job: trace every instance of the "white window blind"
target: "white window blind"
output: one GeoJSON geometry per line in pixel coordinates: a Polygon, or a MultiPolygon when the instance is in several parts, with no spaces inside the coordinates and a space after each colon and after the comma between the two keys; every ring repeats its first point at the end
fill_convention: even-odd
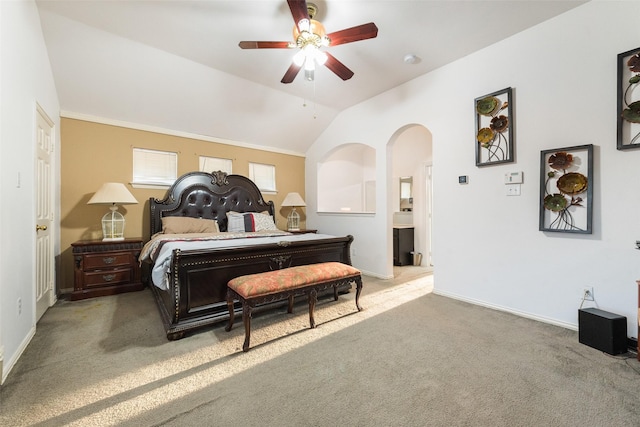
{"type": "Polygon", "coordinates": [[[232,174],[232,163],[233,163],[231,159],[218,158],[203,156],[199,156],[199,171],[204,172],[211,173],[219,170],[227,173],[228,174],[232,174]]]}
{"type": "Polygon", "coordinates": [[[262,164],[256,163],[249,163],[249,177],[258,187],[261,191],[270,192],[276,192],[275,166],[271,165],[262,164]]]}
{"type": "Polygon", "coordinates": [[[133,148],[133,184],[152,185],[156,185],[163,186],[172,185],[177,178],[177,153],[137,148],[133,148]]]}

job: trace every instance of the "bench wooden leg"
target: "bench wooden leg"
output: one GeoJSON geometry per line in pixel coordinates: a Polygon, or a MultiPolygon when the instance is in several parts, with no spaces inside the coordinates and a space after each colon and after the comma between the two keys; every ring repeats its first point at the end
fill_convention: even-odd
{"type": "Polygon", "coordinates": [[[362,289],[362,280],[361,276],[359,276],[354,279],[356,283],[356,294],[355,301],[358,311],[361,311],[362,309],[359,303],[359,299],[362,289]]]}
{"type": "Polygon", "coordinates": [[[234,322],[234,306],[232,294],[229,290],[227,293],[227,302],[229,314],[229,320],[228,324],[225,329],[227,332],[231,330],[234,322]]]}
{"type": "Polygon", "coordinates": [[[316,289],[311,289],[309,292],[309,312],[310,328],[315,328],[314,311],[315,305],[317,301],[317,293],[316,289]]]}
{"type": "Polygon", "coordinates": [[[243,351],[245,352],[249,351],[250,343],[250,336],[251,314],[251,307],[247,301],[243,301],[243,321],[245,329],[245,340],[243,346],[243,351]]]}
{"type": "Polygon", "coordinates": [[[288,298],[288,308],[287,312],[289,313],[293,313],[294,300],[294,296],[292,295],[291,294],[288,298]]]}

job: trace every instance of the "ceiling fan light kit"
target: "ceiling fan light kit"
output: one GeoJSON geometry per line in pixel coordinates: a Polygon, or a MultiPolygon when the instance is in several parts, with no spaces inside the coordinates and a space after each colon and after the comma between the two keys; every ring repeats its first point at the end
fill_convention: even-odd
{"type": "Polygon", "coordinates": [[[317,48],[329,46],[330,40],[326,35],[326,31],[323,25],[318,21],[311,19],[303,19],[298,24],[293,26],[293,37],[295,41],[291,47],[297,47],[302,49],[309,45],[312,45],[317,48]]]}
{"type": "Polygon", "coordinates": [[[333,56],[320,49],[329,47],[377,37],[378,29],[373,22],[327,34],[323,24],[313,19],[317,12],[317,6],[302,0],[287,0],[288,5],[294,20],[293,42],[257,41],[241,41],[238,46],[243,49],[282,48],[298,48],[299,50],[293,57],[292,63],[281,80],[282,83],[291,83],[304,66],[306,80],[314,80],[315,64],[324,65],[344,81],[349,79],[355,74],[351,70],[333,56]]]}

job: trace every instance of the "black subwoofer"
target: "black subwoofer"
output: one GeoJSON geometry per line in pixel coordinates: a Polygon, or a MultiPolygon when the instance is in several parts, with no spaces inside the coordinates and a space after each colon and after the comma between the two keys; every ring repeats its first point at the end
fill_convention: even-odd
{"type": "Polygon", "coordinates": [[[594,308],[579,309],[579,342],[612,355],[620,354],[627,352],[627,321],[626,317],[594,308]]]}

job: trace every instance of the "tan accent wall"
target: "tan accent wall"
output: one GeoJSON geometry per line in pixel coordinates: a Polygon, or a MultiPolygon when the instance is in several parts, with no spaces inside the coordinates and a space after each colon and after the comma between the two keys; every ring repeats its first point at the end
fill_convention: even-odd
{"type": "MultiPolygon", "coordinates": [[[[275,165],[277,194],[264,194],[265,200],[274,202],[276,209],[276,223],[279,229],[286,229],[286,218],[290,208],[282,208],[281,204],[288,192],[298,192],[304,197],[305,157],[277,153],[133,129],[68,118],[61,118],[61,206],[60,235],[61,253],[57,287],[58,293],[70,292],[73,288],[73,263],[71,243],[81,240],[102,238],[100,220],[109,209],[104,205],[87,205],[88,201],[104,182],[124,182],[139,203],[135,205],[120,206],[118,210],[126,216],[125,237],[142,237],[145,241],[149,239],[149,197],[164,199],[167,189],[139,189],[131,187],[133,169],[132,148],[143,148],[178,152],[178,176],[199,169],[199,155],[233,159],[233,173],[248,176],[249,162],[254,162],[275,165]]],[[[303,208],[301,214],[301,226],[304,227],[305,217],[303,208]]]]}

